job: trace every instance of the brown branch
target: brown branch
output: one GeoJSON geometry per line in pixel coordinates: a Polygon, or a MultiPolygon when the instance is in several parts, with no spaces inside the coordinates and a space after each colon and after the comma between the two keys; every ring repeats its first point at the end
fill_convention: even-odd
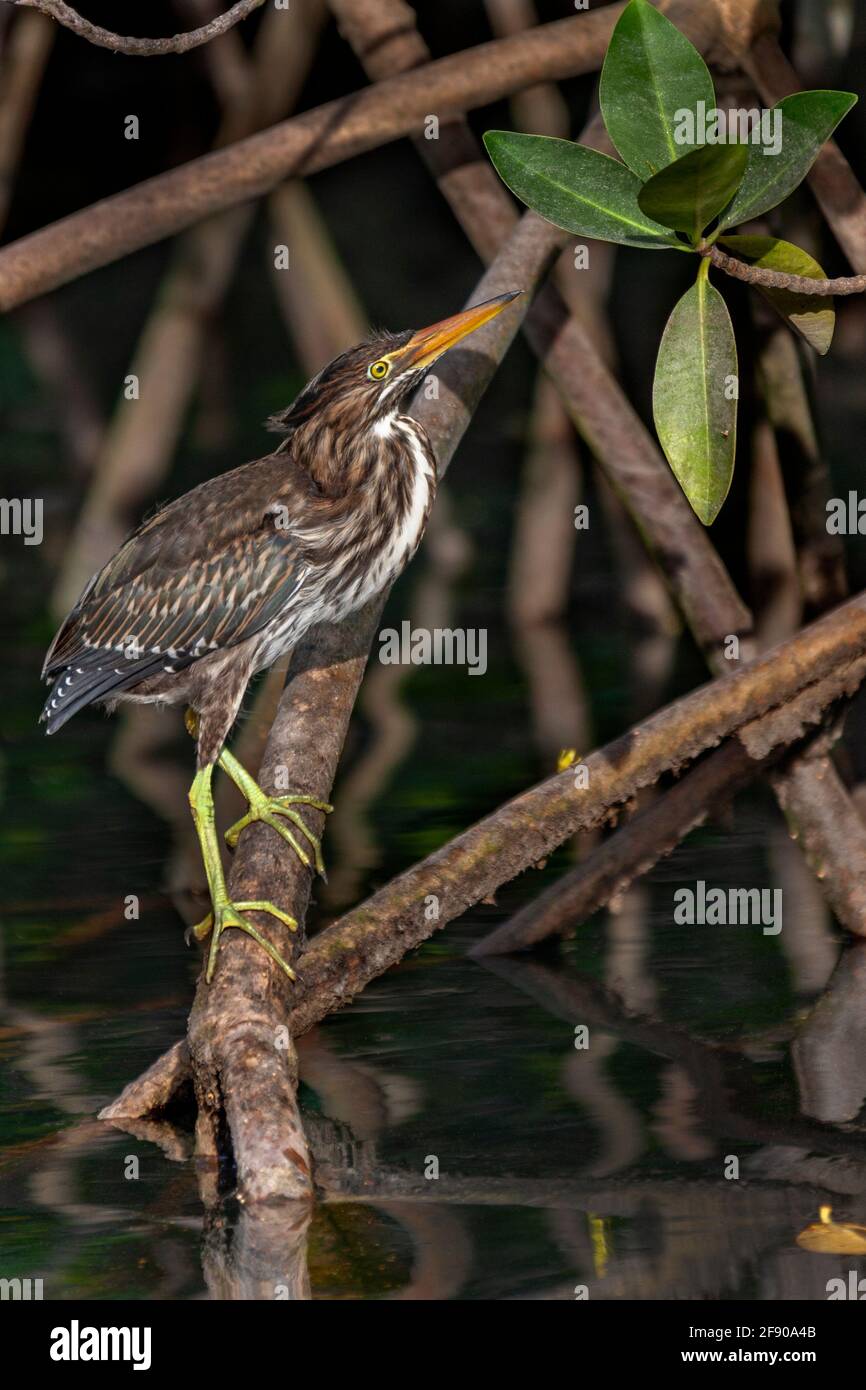
{"type": "Polygon", "coordinates": [[[860,926],[859,935],[866,935],[866,884],[863,879],[863,867],[866,862],[866,827],[833,762],[826,754],[815,760],[804,760],[771,779],[779,802],[788,819],[791,834],[799,841],[809,864],[821,884],[829,904],[839,919],[851,931],[853,911],[860,926]]]}
{"type": "Polygon", "coordinates": [[[24,353],[44,395],[48,409],[55,414],[65,453],[71,461],[73,474],[84,479],[92,470],[104,437],[105,423],[103,412],[76,338],[69,330],[68,315],[61,312],[56,301],[42,299],[22,307],[15,315],[24,353]]]}
{"type": "Polygon", "coordinates": [[[866,292],[866,275],[832,278],[811,278],[774,270],[756,265],[751,265],[722,251],[716,243],[701,253],[710,259],[711,263],[728,275],[743,282],[765,288],[788,291],[797,294],[818,296],[851,295],[866,292]]]}
{"type": "MultiPolygon", "coordinates": [[[[511,105],[519,129],[568,138],[570,119],[568,106],[562,94],[554,84],[547,83],[531,87],[516,95],[511,105]]],[[[485,0],[485,7],[493,36],[501,38],[528,32],[540,24],[535,0],[485,0]]],[[[410,18],[410,23],[414,24],[414,18],[410,18]]]]}
{"type": "Polygon", "coordinates": [[[0,61],[0,227],[5,222],[22,150],[54,39],[53,25],[40,15],[24,15],[14,25],[0,61]]]}
{"type": "Polygon", "coordinates": [[[854,1122],[866,1098],[866,947],[866,942],[860,942],[841,955],[826,989],[800,1027],[791,1049],[803,1113],[826,1124],[854,1122]]]}
{"type": "Polygon", "coordinates": [[[829,470],[819,444],[796,342],[789,330],[758,296],[751,304],[758,332],[757,377],[768,421],[773,428],[787,497],[801,592],[807,620],[844,600],[848,596],[843,539],[828,534],[825,508],[830,495],[829,470]]]}
{"type": "Polygon", "coordinates": [[[188,1045],[183,1038],[176,1043],[122,1091],[116,1100],[101,1110],[97,1118],[107,1121],[126,1118],[137,1118],[162,1112],[177,1095],[183,1085],[191,1081],[191,1068],[188,1045]]]}
{"type": "Polygon", "coordinates": [[[629,821],[576,868],[475,944],[470,953],[476,958],[526,950],[555,934],[568,935],[593,913],[624,893],[634,879],[644,874],[684,838],[759,774],[767,764],[752,758],[741,743],[734,737],[689,772],[670,790],[629,821]]]}
{"type": "Polygon", "coordinates": [[[409,73],[326,104],[221,150],[201,157],[97,203],[14,242],[0,251],[0,310],[5,310],[175,233],[211,214],[257,197],[290,176],[307,175],[422,128],[426,116],[434,111],[442,121],[461,111],[490,103],[542,80],[575,76],[599,68],[614,26],[625,5],[621,4],[560,20],[523,35],[496,40],[428,64],[423,71],[409,73]]]}
{"type": "Polygon", "coordinates": [[[188,32],[161,38],[123,37],[87,20],[63,0],[2,0],[5,3],[37,10],[96,46],[127,55],[148,57],[169,54],[182,54],[200,46],[225,33],[262,5],[265,0],[236,0],[229,10],[208,23],[188,32]]]}

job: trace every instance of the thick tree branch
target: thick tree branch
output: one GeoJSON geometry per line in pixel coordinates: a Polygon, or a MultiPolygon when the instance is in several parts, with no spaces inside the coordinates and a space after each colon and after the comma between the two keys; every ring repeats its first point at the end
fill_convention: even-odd
{"type": "Polygon", "coordinates": [[[265,0],[236,0],[229,10],[196,29],[169,37],[157,38],[123,37],[87,20],[63,0],[2,0],[20,8],[31,8],[39,11],[93,44],[118,53],[135,56],[158,56],[168,54],[182,54],[209,42],[233,27],[262,5],[265,0]]]}
{"type": "MultiPolygon", "coordinates": [[[[220,1151],[220,1120],[228,1122],[241,1192],[246,1201],[303,1196],[309,1191],[310,1175],[286,1063],[291,1056],[291,1033],[285,1029],[295,989],[257,945],[241,932],[229,932],[223,942],[216,977],[209,987],[200,979],[189,1023],[188,1042],[198,1105],[198,1152],[210,1156],[220,1151]]],[[[263,788],[275,792],[289,769],[292,789],[321,797],[329,791],[382,605],[384,595],[339,627],[312,634],[294,653],[289,677],[267,745],[258,778],[263,788]]],[[[416,408],[435,446],[441,470],[446,467],[481,396],[518,328],[520,311],[517,304],[485,328],[469,350],[456,354],[439,371],[440,399],[423,399],[416,408]]],[[[250,825],[241,837],[228,885],[233,898],[290,904],[292,913],[302,924],[311,890],[310,873],[268,826],[250,825]]],[[[520,229],[475,291],[479,302],[519,283],[530,291],[548,268],[544,260],[526,280],[525,229],[520,229]]],[[[303,930],[290,943],[283,928],[275,934],[273,919],[252,913],[259,929],[290,956],[303,944],[303,930]]],[[[321,813],[310,814],[309,823],[318,833],[322,828],[321,813]]],[[[160,1083],[150,1074],[151,1091],[160,1083]]]]}
{"type": "Polygon", "coordinates": [[[736,738],[732,738],[686,773],[676,785],[636,815],[575,868],[478,942],[469,953],[478,958],[526,950],[555,934],[567,935],[596,911],[624,893],[635,879],[647,872],[711,814],[715,813],[764,769],[768,760],[756,761],[736,738]]]}

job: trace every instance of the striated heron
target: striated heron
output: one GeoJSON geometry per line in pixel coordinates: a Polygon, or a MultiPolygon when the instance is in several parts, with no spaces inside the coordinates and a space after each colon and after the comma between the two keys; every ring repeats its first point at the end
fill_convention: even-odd
{"type": "Polygon", "coordinates": [[[139,527],[88,585],[54,637],[42,673],[53,687],[41,717],[52,734],[83,706],[98,702],[113,708],[119,700],[187,705],[187,726],[197,741],[197,769],[189,797],[210,891],[212,911],[193,931],[199,941],[212,934],[205,979],[212,980],[222,931],[233,926],[251,935],[292,979],[291,967],[244,915],[253,910],[267,912],[294,930],[295,920],[270,902],[232,902],[225,884],[214,817],[211,776],[218,762],[248,800],[249,811],[225,836],[233,848],[244,826],[259,820],[276,829],[306,865],[323,872],[320,845],[296,808],[301,804],[329,811],[327,804],[303,795],[269,796],[224,746],[251,677],[289,651],[312,624],[340,621],[389,584],[411,559],[422,537],[436,490],[438,464],[423,426],[400,411],[431,365],[466,336],[489,321],[516,297],[517,292],[500,296],[417,332],[379,333],[332,360],[269,425],[286,436],[273,453],[204,483],[168,505],[139,527]]]}

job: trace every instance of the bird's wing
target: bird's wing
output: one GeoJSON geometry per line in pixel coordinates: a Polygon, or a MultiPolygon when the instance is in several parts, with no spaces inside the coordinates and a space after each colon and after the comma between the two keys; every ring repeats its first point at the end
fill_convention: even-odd
{"type": "Polygon", "coordinates": [[[260,630],[282,608],[303,581],[306,567],[303,548],[291,527],[290,517],[303,514],[303,485],[286,476],[286,456],[261,460],[202,485],[155,515],[132,536],[88,586],[58,632],[46,658],[43,676],[49,679],[75,665],[93,666],[103,654],[124,654],[125,662],[115,662],[128,683],[134,673],[126,662],[147,664],[148,670],[179,669],[212,650],[236,644],[260,630]]]}

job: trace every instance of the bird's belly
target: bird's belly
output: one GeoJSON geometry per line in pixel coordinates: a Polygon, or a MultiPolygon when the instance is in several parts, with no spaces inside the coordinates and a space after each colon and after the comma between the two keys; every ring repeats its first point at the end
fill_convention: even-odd
{"type": "Polygon", "coordinates": [[[368,564],[356,574],[347,576],[345,586],[331,597],[329,604],[329,621],[340,621],[388,586],[405,568],[412,556],[417,544],[416,540],[410,547],[406,546],[397,552],[382,553],[370,559],[368,564]]]}
{"type": "Polygon", "coordinates": [[[414,555],[423,536],[433,497],[433,477],[420,468],[411,504],[400,526],[384,543],[346,558],[342,567],[340,581],[334,585],[327,597],[328,621],[339,621],[390,585],[406,567],[414,555]]]}
{"type": "Polygon", "coordinates": [[[419,451],[417,469],[409,503],[397,528],[382,540],[373,527],[367,536],[354,537],[340,557],[323,566],[311,565],[289,606],[262,631],[255,669],[260,670],[272,664],[293,647],[310,627],[322,623],[340,622],[391,583],[409,563],[422,538],[435,489],[435,474],[429,470],[419,451]]]}
{"type": "Polygon", "coordinates": [[[304,584],[304,606],[281,614],[262,630],[255,660],[256,671],[267,668],[293,648],[309,628],[319,624],[340,622],[389,585],[405,568],[415,551],[423,528],[419,528],[417,535],[402,538],[403,545],[389,547],[345,573],[325,572],[317,576],[309,575],[304,584]]]}

